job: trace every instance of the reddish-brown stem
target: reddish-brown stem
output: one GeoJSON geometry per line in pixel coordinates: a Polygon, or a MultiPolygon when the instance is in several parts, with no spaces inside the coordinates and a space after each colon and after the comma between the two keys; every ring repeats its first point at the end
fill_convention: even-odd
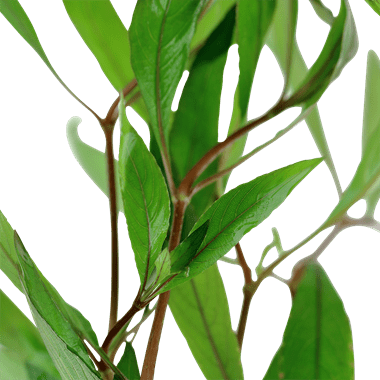
{"type": "Polygon", "coordinates": [[[118,301],[119,270],[118,266],[118,224],[117,226],[118,218],[115,176],[113,144],[113,135],[114,125],[109,126],[104,126],[103,129],[105,135],[106,143],[107,170],[108,172],[109,198],[111,226],[111,299],[109,325],[109,329],[110,331],[117,321],[118,301]]]}
{"type": "Polygon", "coordinates": [[[192,187],[195,181],[212,162],[227,148],[240,138],[250,131],[255,128],[279,114],[289,105],[285,101],[280,101],[269,111],[257,119],[253,120],[243,127],[237,130],[236,132],[229,136],[224,141],[219,143],[209,150],[193,167],[187,174],[181,183],[178,189],[178,193],[189,196],[191,193],[192,187]]]}

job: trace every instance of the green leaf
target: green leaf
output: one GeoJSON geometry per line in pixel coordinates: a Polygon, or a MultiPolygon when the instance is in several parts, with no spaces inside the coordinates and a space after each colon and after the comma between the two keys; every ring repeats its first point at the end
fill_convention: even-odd
{"type": "Polygon", "coordinates": [[[188,270],[177,275],[170,283],[171,288],[196,276],[212,265],[232,249],[241,239],[247,233],[268,217],[287,197],[296,185],[320,163],[322,159],[313,159],[299,162],[286,167],[261,176],[230,191],[213,204],[201,217],[192,229],[195,230],[209,219],[209,226],[206,236],[196,254],[188,265],[188,270]]]}
{"type": "Polygon", "coordinates": [[[64,5],[71,20],[80,35],[86,44],[98,61],[104,73],[115,89],[119,92],[125,87],[127,83],[133,79],[134,75],[130,61],[130,51],[128,31],[124,26],[109,0],[87,1],[83,1],[63,0],[64,5]]]}
{"type": "Polygon", "coordinates": [[[17,254],[14,245],[14,232],[3,213],[0,210],[0,268],[4,273],[21,292],[23,292],[22,285],[19,276],[19,266],[17,254]]]}
{"type": "Polygon", "coordinates": [[[380,1],[378,0],[366,0],[367,4],[378,14],[380,15],[380,1]]]}
{"type": "Polygon", "coordinates": [[[170,211],[169,197],[165,181],[153,155],[149,152],[141,138],[129,123],[126,116],[123,101],[119,105],[121,132],[119,159],[119,171],[124,210],[127,222],[130,240],[135,254],[136,263],[142,285],[148,279],[154,268],[156,260],[162,249],[163,243],[166,237],[169,225],[170,211]]]}
{"type": "Polygon", "coordinates": [[[294,94],[290,97],[289,102],[292,106],[300,106],[307,107],[317,102],[331,82],[332,82],[339,76],[343,69],[356,54],[358,47],[358,40],[353,16],[347,0],[342,0],[339,15],[335,18],[323,49],[317,60],[310,69],[306,77],[294,94]]]}
{"type": "Polygon", "coordinates": [[[282,343],[269,368],[263,380],[292,379],[301,379],[306,380],[321,379],[354,380],[354,363],[352,343],[352,335],[349,320],[341,300],[321,265],[317,263],[311,263],[305,268],[306,273],[298,286],[286,328],[284,334],[282,343]]]}
{"type": "Polygon", "coordinates": [[[171,107],[177,86],[181,77],[188,57],[189,47],[195,28],[196,20],[202,5],[202,0],[147,0],[138,2],[135,9],[130,29],[130,37],[132,66],[142,94],[148,109],[154,133],[161,149],[164,141],[168,141],[171,107]]]}
{"type": "MultiPolygon", "coordinates": [[[[106,154],[84,143],[80,138],[78,132],[78,127],[82,120],[78,117],[73,117],[67,122],[66,133],[68,142],[71,150],[76,159],[83,169],[92,180],[107,197],[109,197],[109,192],[107,174],[106,154]]],[[[119,175],[118,171],[115,171],[115,177],[117,200],[117,207],[120,212],[124,212],[119,181],[119,175]]],[[[115,167],[118,167],[118,161],[115,159],[115,167]]]]}
{"type": "Polygon", "coordinates": [[[310,2],[314,9],[317,15],[325,22],[330,25],[332,25],[335,19],[331,10],[324,5],[321,0],[310,0],[310,2]]]}
{"type": "Polygon", "coordinates": [[[239,56],[240,57],[239,64],[240,73],[239,82],[240,102],[241,114],[244,116],[247,112],[252,85],[253,80],[260,54],[265,42],[265,37],[271,23],[276,5],[276,1],[249,0],[238,0],[237,20],[238,32],[239,56]]]}
{"type": "Polygon", "coordinates": [[[218,379],[243,380],[243,372],[240,357],[240,352],[235,334],[232,329],[228,304],[222,280],[216,265],[213,266],[200,275],[172,291],[169,302],[171,311],[195,358],[206,379],[213,380],[218,379]]]}
{"type": "MultiPolygon", "coordinates": [[[[174,120],[170,136],[170,147],[174,173],[177,184],[181,181],[186,174],[206,152],[218,143],[218,125],[223,76],[228,50],[231,44],[235,21],[235,7],[233,7],[206,41],[205,45],[200,49],[190,70],[189,77],[185,85],[174,120]]],[[[215,198],[216,186],[214,183],[194,196],[186,212],[183,231],[183,236],[187,236],[194,223],[215,198]]],[[[216,173],[217,169],[217,162],[214,162],[203,174],[199,180],[204,179],[216,173]]]]}
{"type": "Polygon", "coordinates": [[[17,379],[34,380],[40,375],[48,376],[49,379],[58,379],[59,375],[49,355],[37,329],[32,323],[0,289],[0,346],[1,344],[0,353],[1,360],[0,377],[6,379],[17,379]],[[28,374],[33,370],[37,376],[33,377],[28,374]],[[13,372],[13,367],[17,367],[17,371],[13,372]]]}
{"type": "Polygon", "coordinates": [[[126,342],[124,353],[117,366],[129,380],[139,380],[140,378],[140,374],[137,361],[136,355],[132,345],[130,342],[126,342]]]}

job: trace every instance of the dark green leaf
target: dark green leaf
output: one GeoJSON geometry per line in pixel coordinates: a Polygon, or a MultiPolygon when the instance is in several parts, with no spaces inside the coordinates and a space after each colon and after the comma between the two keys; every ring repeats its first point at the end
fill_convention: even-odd
{"type": "Polygon", "coordinates": [[[274,12],[276,4],[274,0],[269,1],[255,0],[238,0],[237,21],[238,33],[239,55],[240,58],[239,63],[240,74],[239,81],[239,88],[240,96],[239,96],[241,112],[243,116],[247,113],[252,84],[260,54],[265,42],[265,37],[269,28],[274,12]]]}
{"type": "Polygon", "coordinates": [[[132,57],[132,65],[143,97],[148,109],[154,133],[161,149],[164,141],[168,141],[171,107],[177,86],[182,75],[188,56],[190,43],[194,32],[196,20],[202,5],[202,0],[147,0],[138,2],[135,9],[130,30],[130,38],[132,57]]]}
{"type": "Polygon", "coordinates": [[[334,21],[334,17],[333,14],[330,9],[325,6],[322,2],[321,0],[310,0],[311,3],[315,11],[320,18],[325,22],[330,25],[332,25],[334,21]]]}
{"type": "Polygon", "coordinates": [[[130,62],[130,50],[128,32],[121,21],[109,0],[87,1],[83,1],[63,0],[64,5],[71,20],[84,41],[87,45],[98,61],[103,71],[115,89],[119,92],[135,77],[130,62]]]}
{"type": "Polygon", "coordinates": [[[128,379],[129,380],[138,380],[140,379],[140,375],[137,360],[136,355],[131,343],[130,342],[126,342],[124,353],[117,366],[128,379]]]}
{"type": "Polygon", "coordinates": [[[163,243],[166,237],[169,225],[170,209],[169,197],[165,181],[153,155],[149,152],[141,138],[129,123],[126,116],[123,101],[120,101],[121,136],[119,158],[119,170],[121,189],[125,214],[128,226],[129,235],[134,252],[137,267],[142,284],[147,280],[155,266],[155,262],[162,249],[163,243]]]}
{"type": "Polygon", "coordinates": [[[380,15],[380,1],[378,0],[366,0],[367,4],[369,4],[369,5],[376,13],[380,15]]]}
{"type": "Polygon", "coordinates": [[[5,274],[22,293],[23,291],[22,285],[19,276],[19,267],[17,254],[14,245],[14,231],[1,211],[0,212],[0,268],[5,274]]]}
{"type": "Polygon", "coordinates": [[[175,277],[170,283],[171,288],[187,281],[205,270],[222,257],[240,241],[242,237],[268,217],[287,197],[296,185],[320,163],[322,159],[314,159],[302,161],[259,177],[254,180],[239,186],[225,194],[204,213],[192,229],[194,230],[209,220],[210,222],[206,236],[196,254],[188,265],[188,269],[175,277]]]}
{"type": "Polygon", "coordinates": [[[351,329],[348,317],[344,309],[343,303],[322,267],[317,263],[311,263],[305,268],[306,272],[302,280],[298,285],[287,325],[284,334],[282,343],[269,368],[264,380],[291,379],[313,380],[320,379],[354,380],[354,364],[351,329]]]}
{"type": "Polygon", "coordinates": [[[169,302],[172,313],[194,356],[206,379],[213,380],[218,379],[243,380],[243,372],[240,359],[240,352],[235,334],[232,329],[227,299],[222,280],[216,265],[213,266],[200,275],[172,291],[169,302]]]}
{"type": "Polygon", "coordinates": [[[9,379],[17,379],[34,380],[38,376],[32,377],[29,374],[33,368],[35,374],[49,376],[49,379],[58,378],[60,377],[49,355],[37,329],[32,323],[13,303],[0,289],[0,343],[2,347],[0,350],[0,355],[4,355],[1,360],[0,378],[9,379]],[[24,375],[16,377],[16,373],[11,376],[12,372],[11,367],[18,367],[18,371],[24,375]],[[12,358],[13,366],[7,366],[8,358],[12,358]],[[4,349],[6,349],[6,353],[2,354],[4,349]],[[17,357],[17,361],[13,360],[17,357]]]}
{"type": "Polygon", "coordinates": [[[317,102],[331,82],[337,78],[348,63],[356,54],[358,47],[358,40],[354,20],[347,0],[342,0],[340,11],[333,23],[325,44],[323,49],[317,60],[310,69],[306,77],[295,93],[290,97],[289,101],[292,106],[300,106],[307,107],[317,102]]]}

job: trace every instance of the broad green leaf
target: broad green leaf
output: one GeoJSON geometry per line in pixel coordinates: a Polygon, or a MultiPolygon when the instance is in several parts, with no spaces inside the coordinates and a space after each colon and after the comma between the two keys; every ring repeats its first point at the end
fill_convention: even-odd
{"type": "Polygon", "coordinates": [[[0,289],[0,355],[1,359],[0,374],[0,379],[18,379],[33,380],[40,376],[48,376],[49,379],[56,379],[60,378],[58,373],[49,355],[37,329],[32,323],[0,289]],[[29,376],[33,371],[36,377],[29,376]],[[17,367],[17,371],[13,374],[14,367],[17,367]],[[16,376],[18,372],[21,373],[16,376]]]}
{"type": "Polygon", "coordinates": [[[136,356],[135,352],[131,343],[130,342],[126,342],[124,353],[117,366],[128,379],[129,380],[138,380],[140,379],[140,375],[136,356]]]}
{"type": "Polygon", "coordinates": [[[378,14],[380,15],[380,1],[378,0],[366,0],[367,4],[378,14]]]}
{"type": "MultiPolygon", "coordinates": [[[[228,50],[231,44],[235,21],[235,7],[233,7],[213,32],[197,55],[190,71],[189,77],[185,85],[174,120],[170,136],[170,147],[174,173],[178,184],[188,172],[206,152],[218,143],[218,125],[223,76],[228,50]]],[[[187,236],[192,226],[208,205],[215,199],[216,185],[212,184],[194,196],[187,210],[184,223],[183,236],[187,236]]],[[[203,174],[200,180],[216,173],[217,169],[217,162],[214,162],[203,174]]]]}
{"type": "Polygon", "coordinates": [[[354,380],[354,362],[352,342],[352,336],[349,319],[344,309],[343,303],[320,264],[312,263],[306,266],[306,272],[298,286],[286,328],[284,334],[282,343],[269,368],[263,380],[292,379],[312,380],[319,379],[354,380]]]}
{"type": "Polygon", "coordinates": [[[206,379],[213,380],[217,379],[234,380],[243,380],[243,372],[240,357],[240,352],[235,334],[232,329],[228,304],[222,280],[216,265],[213,266],[200,275],[172,291],[169,302],[171,311],[195,358],[206,379]]]}
{"type": "Polygon", "coordinates": [[[321,53],[316,61],[307,73],[306,77],[294,94],[290,97],[289,102],[292,106],[300,106],[307,107],[317,102],[331,82],[339,76],[343,69],[356,54],[358,47],[358,41],[355,24],[351,10],[347,0],[342,0],[339,14],[335,19],[321,53]]]}
{"type": "Polygon", "coordinates": [[[240,102],[241,114],[245,115],[247,112],[250,95],[254,76],[261,51],[265,43],[265,38],[273,17],[276,1],[248,0],[238,0],[237,17],[238,38],[239,50],[239,65],[240,73],[239,82],[240,102]]]}
{"type": "Polygon", "coordinates": [[[63,0],[64,5],[71,20],[80,35],[86,44],[98,61],[104,73],[115,89],[119,92],[125,87],[127,83],[133,79],[134,75],[130,61],[130,51],[128,31],[124,26],[109,0],[87,1],[83,1],[63,0]]]}
{"type": "Polygon", "coordinates": [[[323,4],[321,0],[310,0],[310,2],[314,9],[317,15],[325,22],[330,25],[332,25],[334,21],[334,17],[332,11],[323,4]]]}
{"type": "MultiPolygon", "coordinates": [[[[73,117],[67,122],[66,133],[68,142],[71,150],[76,159],[83,169],[92,180],[107,197],[109,197],[109,192],[107,174],[106,154],[84,143],[80,138],[78,132],[78,127],[82,120],[78,117],[73,117]]],[[[124,212],[119,182],[119,175],[118,171],[115,171],[115,176],[117,200],[117,207],[120,212],[124,212]]],[[[115,159],[115,167],[118,167],[118,161],[115,159]]]]}
{"type": "Polygon", "coordinates": [[[184,69],[188,56],[190,43],[195,29],[195,24],[202,5],[203,0],[146,0],[138,2],[135,8],[129,33],[130,37],[132,66],[142,94],[148,109],[153,130],[160,147],[164,141],[168,141],[170,122],[171,107],[175,92],[184,69]]]}
{"type": "Polygon", "coordinates": [[[189,270],[176,276],[170,283],[172,287],[189,280],[205,270],[231,250],[241,239],[247,233],[268,217],[287,197],[296,185],[320,163],[322,159],[313,159],[299,162],[294,164],[261,176],[230,191],[213,204],[201,217],[192,229],[195,230],[209,219],[209,226],[206,236],[196,254],[188,265],[189,270]]]}
{"type": "Polygon", "coordinates": [[[4,273],[21,292],[23,292],[22,285],[19,276],[19,266],[17,254],[14,245],[14,231],[1,211],[0,212],[0,268],[4,273]]]}
{"type": "Polygon", "coordinates": [[[207,0],[204,5],[200,14],[194,35],[191,41],[191,50],[198,48],[204,44],[210,35],[219,24],[225,17],[226,15],[236,3],[236,0],[207,0]]]}
{"type": "Polygon", "coordinates": [[[119,105],[121,132],[119,159],[119,170],[121,190],[125,214],[127,222],[130,240],[135,254],[136,263],[142,284],[147,280],[154,268],[156,260],[161,251],[169,227],[170,207],[169,196],[164,178],[153,156],[148,150],[141,138],[129,123],[126,116],[123,101],[119,105]]]}

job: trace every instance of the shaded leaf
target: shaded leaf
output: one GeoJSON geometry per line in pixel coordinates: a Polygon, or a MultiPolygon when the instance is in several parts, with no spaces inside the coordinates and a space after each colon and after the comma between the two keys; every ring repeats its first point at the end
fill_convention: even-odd
{"type": "Polygon", "coordinates": [[[314,9],[317,15],[325,22],[330,25],[332,25],[334,21],[334,17],[332,11],[323,4],[321,0],[310,0],[310,2],[314,9]]]}
{"type": "Polygon", "coordinates": [[[270,26],[276,5],[276,1],[248,0],[238,0],[237,22],[238,32],[239,56],[240,57],[239,64],[240,73],[239,82],[239,97],[241,112],[243,116],[247,113],[248,105],[254,76],[261,51],[265,43],[265,37],[270,26]]]}
{"type": "Polygon", "coordinates": [[[120,182],[124,208],[130,239],[135,255],[136,264],[142,284],[147,280],[154,268],[156,260],[161,251],[163,243],[166,237],[169,225],[170,209],[169,197],[165,181],[153,155],[149,152],[141,138],[129,123],[125,113],[123,101],[121,101],[119,107],[121,127],[121,134],[119,158],[119,168],[120,182]]]}
{"type": "Polygon", "coordinates": [[[194,33],[196,20],[202,5],[202,0],[147,0],[138,2],[135,8],[129,33],[130,37],[132,66],[142,94],[148,109],[153,130],[160,147],[164,141],[168,139],[170,121],[171,107],[177,86],[181,77],[187,60],[191,40],[194,33]]]}
{"type": "Polygon", "coordinates": [[[335,19],[321,53],[316,61],[307,73],[306,77],[294,94],[290,97],[289,101],[292,106],[300,106],[307,107],[317,102],[331,82],[332,82],[339,76],[343,69],[356,54],[358,47],[358,41],[355,23],[347,0],[342,0],[339,14],[335,19]]]}
{"type": "Polygon", "coordinates": [[[170,282],[170,286],[175,286],[196,276],[212,265],[232,249],[241,239],[245,234],[258,225],[270,215],[287,197],[296,185],[320,163],[322,159],[313,159],[299,162],[294,164],[261,176],[230,191],[213,204],[201,217],[192,229],[194,230],[209,220],[209,226],[206,236],[196,254],[188,265],[189,269],[186,273],[180,273],[170,282]]]}
{"type": "Polygon", "coordinates": [[[240,357],[240,352],[235,334],[232,329],[228,304],[222,280],[216,265],[213,266],[195,278],[177,288],[171,292],[169,303],[171,311],[195,358],[206,379],[215,380],[213,379],[238,380],[243,379],[243,372],[240,357]]]}
{"type": "Polygon", "coordinates": [[[19,276],[19,267],[17,254],[14,245],[14,232],[3,213],[0,210],[0,268],[4,273],[21,292],[23,292],[22,285],[19,276]]]}
{"type": "Polygon", "coordinates": [[[131,343],[130,342],[126,342],[124,353],[117,366],[128,379],[129,380],[139,380],[140,378],[140,374],[137,361],[136,355],[133,347],[131,343]]]}
{"type": "Polygon", "coordinates": [[[334,288],[327,275],[319,263],[311,263],[306,266],[304,275],[297,288],[289,318],[283,337],[283,341],[270,366],[264,380],[295,379],[310,380],[319,379],[354,380],[354,363],[352,343],[352,335],[349,320],[344,308],[342,301],[334,288]]]}
{"type": "Polygon", "coordinates": [[[380,1],[378,0],[365,0],[370,7],[378,14],[380,15],[380,1]]]}
{"type": "Polygon", "coordinates": [[[35,380],[38,376],[43,375],[48,379],[56,379],[60,378],[58,373],[49,355],[37,329],[32,323],[0,289],[0,346],[1,344],[0,353],[1,361],[0,376],[3,379],[16,379],[35,380]],[[35,374],[34,378],[31,374],[35,374]]]}
{"type": "Polygon", "coordinates": [[[104,73],[115,89],[119,92],[125,87],[127,83],[133,79],[134,75],[130,61],[130,50],[128,32],[124,26],[109,0],[87,1],[81,1],[63,0],[64,5],[71,20],[80,35],[86,44],[98,61],[104,73]]]}
{"type": "MultiPolygon", "coordinates": [[[[71,150],[76,159],[86,173],[105,195],[109,198],[109,192],[107,174],[106,154],[94,148],[83,142],[80,138],[78,132],[78,127],[82,120],[78,117],[71,117],[67,124],[66,133],[68,142],[71,150]]],[[[115,179],[117,199],[117,207],[120,212],[124,212],[120,188],[119,175],[118,171],[115,171],[115,179]]],[[[118,161],[115,159],[115,167],[118,167],[118,161]]]]}

